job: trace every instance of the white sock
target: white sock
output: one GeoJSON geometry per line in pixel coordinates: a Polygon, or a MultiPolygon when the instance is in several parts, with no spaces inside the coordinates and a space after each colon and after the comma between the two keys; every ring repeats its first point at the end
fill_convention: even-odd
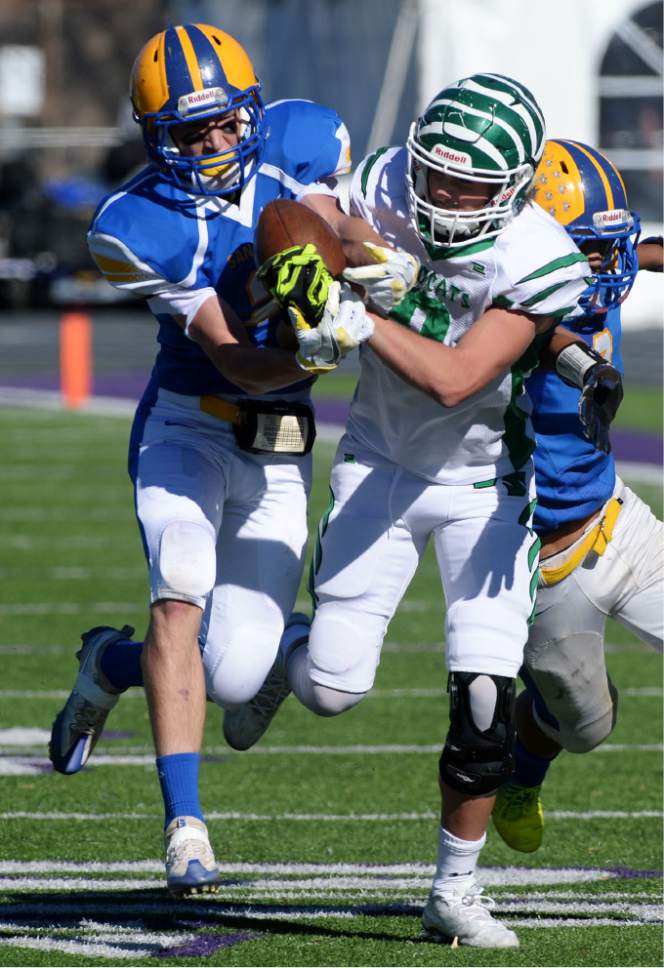
{"type": "Polygon", "coordinates": [[[467,841],[455,836],[441,826],[439,833],[439,841],[437,863],[432,886],[433,893],[439,894],[452,891],[456,893],[465,893],[465,889],[473,880],[480,852],[486,841],[486,833],[478,841],[467,841]]]}

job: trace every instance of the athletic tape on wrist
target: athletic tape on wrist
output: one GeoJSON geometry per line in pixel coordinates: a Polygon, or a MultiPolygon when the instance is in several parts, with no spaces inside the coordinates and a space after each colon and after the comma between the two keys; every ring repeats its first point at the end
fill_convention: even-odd
{"type": "Polygon", "coordinates": [[[559,352],[555,360],[555,369],[559,376],[567,383],[580,389],[584,386],[585,377],[590,369],[600,362],[594,352],[584,345],[574,343],[567,346],[559,352]]]}

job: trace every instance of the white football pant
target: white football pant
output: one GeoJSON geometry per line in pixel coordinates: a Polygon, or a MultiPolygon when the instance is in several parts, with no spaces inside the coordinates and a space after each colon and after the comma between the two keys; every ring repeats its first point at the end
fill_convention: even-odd
{"type": "MultiPolygon", "coordinates": [[[[624,502],[615,524],[612,538],[601,557],[592,551],[573,572],[559,583],[538,589],[536,621],[531,629],[525,653],[525,666],[553,719],[535,713],[538,724],[545,733],[570,752],[586,752],[601,743],[611,733],[616,717],[617,692],[607,673],[604,651],[605,618],[610,615],[648,644],[662,649],[664,617],[664,527],[645,503],[618,479],[613,494],[624,502]]],[[[548,568],[560,567],[574,550],[577,543],[545,561],[548,568]]]]}
{"type": "MultiPolygon", "coordinates": [[[[321,521],[312,565],[317,605],[305,663],[301,649],[294,654],[296,668],[289,665],[289,676],[298,698],[321,714],[325,711],[306,687],[305,677],[318,686],[349,693],[366,693],[372,687],[387,626],[409,585],[430,537],[434,541],[446,602],[446,654],[448,671],[473,671],[515,677],[520,667],[535,593],[538,543],[532,529],[532,499],[535,491],[529,466],[525,471],[520,496],[510,496],[503,480],[486,487],[454,486],[431,483],[365,449],[346,436],[340,443],[331,478],[332,501],[321,521]]],[[[314,689],[319,699],[327,692],[314,689]]],[[[443,599],[441,594],[440,613],[442,625],[443,599]]]]}
{"type": "Polygon", "coordinates": [[[284,625],[294,606],[302,573],[307,536],[306,504],[311,482],[311,457],[278,457],[248,453],[238,449],[231,425],[198,410],[198,399],[162,391],[146,423],[140,450],[136,488],[136,508],[150,570],[151,603],[161,598],[188,601],[204,609],[200,635],[208,696],[221,705],[244,703],[255,695],[273,664],[284,625]]]}

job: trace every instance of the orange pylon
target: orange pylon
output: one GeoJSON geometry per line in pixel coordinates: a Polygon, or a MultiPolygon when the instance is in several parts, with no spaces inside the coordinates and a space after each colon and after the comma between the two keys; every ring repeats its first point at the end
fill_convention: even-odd
{"type": "Polygon", "coordinates": [[[76,312],[64,314],[60,323],[60,385],[64,404],[70,408],[79,408],[87,401],[91,393],[92,375],[92,322],[87,314],[76,312]]]}

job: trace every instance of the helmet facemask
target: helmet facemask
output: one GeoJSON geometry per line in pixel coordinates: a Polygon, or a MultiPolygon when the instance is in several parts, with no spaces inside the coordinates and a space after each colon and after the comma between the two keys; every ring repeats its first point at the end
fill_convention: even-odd
{"type": "Polygon", "coordinates": [[[534,172],[533,166],[527,162],[515,169],[501,172],[465,168],[427,150],[417,140],[417,123],[411,125],[407,145],[409,158],[407,171],[408,197],[411,220],[418,234],[426,244],[451,248],[464,246],[472,242],[493,238],[500,234],[523,207],[534,172]],[[473,210],[447,209],[432,200],[429,189],[429,171],[435,171],[472,184],[489,184],[492,188],[491,196],[483,206],[473,210]]]}
{"type": "Polygon", "coordinates": [[[222,90],[211,108],[186,112],[157,112],[145,115],[142,120],[145,144],[151,158],[185,190],[207,196],[228,196],[240,191],[253,174],[264,145],[262,126],[264,107],[256,88],[241,92],[240,96],[227,101],[222,90]],[[221,118],[236,112],[242,129],[238,144],[210,154],[187,156],[182,153],[173,136],[173,128],[178,125],[221,118]]]}
{"type": "Polygon", "coordinates": [[[585,313],[600,313],[621,304],[628,295],[634,283],[638,270],[636,248],[640,234],[640,221],[636,212],[614,209],[606,212],[595,212],[587,225],[570,227],[568,231],[575,243],[586,255],[594,251],[602,253],[601,267],[592,271],[591,282],[579,299],[579,304],[585,313]]]}

